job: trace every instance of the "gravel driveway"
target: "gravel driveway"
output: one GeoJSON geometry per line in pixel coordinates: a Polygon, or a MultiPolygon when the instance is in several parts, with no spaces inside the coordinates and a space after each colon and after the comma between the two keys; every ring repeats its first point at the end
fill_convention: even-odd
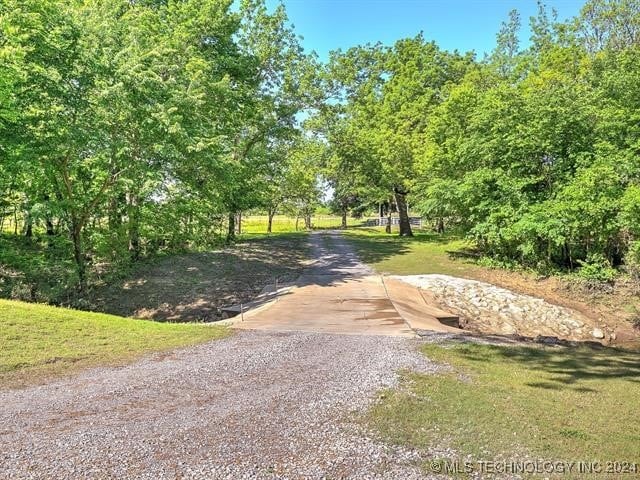
{"type": "Polygon", "coordinates": [[[89,370],[78,376],[37,387],[0,393],[0,478],[359,478],[421,478],[416,463],[418,454],[383,445],[370,437],[358,421],[358,415],[369,405],[378,389],[394,385],[397,369],[432,371],[437,369],[416,351],[418,340],[394,337],[242,331],[227,339],[153,356],[126,367],[89,370]]]}
{"type": "MultiPolygon", "coordinates": [[[[79,375],[37,387],[0,393],[0,478],[147,478],[151,479],[172,478],[240,479],[245,478],[369,478],[408,479],[421,478],[418,453],[388,446],[372,438],[363,425],[362,416],[380,389],[395,385],[399,369],[429,372],[438,369],[416,350],[420,340],[410,337],[339,335],[334,333],[240,330],[229,338],[167,353],[155,354],[126,367],[90,369],[79,375]]],[[[371,274],[371,270],[360,262],[350,248],[336,233],[309,235],[314,260],[305,271],[307,279],[329,285],[371,274]]]]}

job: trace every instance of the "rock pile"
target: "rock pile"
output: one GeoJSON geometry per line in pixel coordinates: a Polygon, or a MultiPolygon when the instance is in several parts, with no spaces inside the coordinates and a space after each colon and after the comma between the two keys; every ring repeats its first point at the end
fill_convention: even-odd
{"type": "Polygon", "coordinates": [[[518,293],[487,283],[444,275],[425,275],[395,276],[392,277],[431,292],[439,304],[460,316],[465,329],[487,334],[516,335],[535,338],[539,336],[554,337],[570,340],[581,341],[606,338],[606,334],[602,329],[594,326],[592,321],[579,313],[570,309],[549,303],[542,299],[518,293]]]}

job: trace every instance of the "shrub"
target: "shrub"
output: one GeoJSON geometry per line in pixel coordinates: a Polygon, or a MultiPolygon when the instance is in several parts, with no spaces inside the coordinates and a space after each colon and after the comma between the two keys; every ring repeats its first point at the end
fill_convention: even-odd
{"type": "Polygon", "coordinates": [[[580,265],[578,272],[579,277],[589,281],[592,281],[604,283],[612,283],[615,279],[617,275],[617,271],[612,266],[608,259],[600,253],[593,253],[588,255],[585,261],[577,261],[580,265]]]}
{"type": "Polygon", "coordinates": [[[633,241],[630,245],[628,250],[624,258],[624,267],[626,271],[631,277],[633,279],[640,282],[640,241],[633,241]]]}

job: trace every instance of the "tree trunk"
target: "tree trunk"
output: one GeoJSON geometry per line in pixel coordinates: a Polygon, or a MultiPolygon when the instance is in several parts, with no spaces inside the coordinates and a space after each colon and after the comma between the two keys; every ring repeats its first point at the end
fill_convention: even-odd
{"type": "Polygon", "coordinates": [[[31,215],[29,212],[25,212],[25,220],[24,231],[24,235],[27,239],[31,239],[33,236],[33,220],[31,215]]]}
{"type": "Polygon", "coordinates": [[[71,234],[73,245],[74,260],[76,265],[76,269],[78,276],[78,290],[81,292],[86,289],[86,268],[82,243],[82,227],[73,214],[71,225],[71,234]]]}
{"type": "Polygon", "coordinates": [[[304,215],[305,229],[310,230],[311,228],[311,215],[307,214],[304,215]]]}
{"type": "Polygon", "coordinates": [[[139,260],[141,251],[140,244],[139,230],[140,214],[139,199],[137,195],[129,192],[128,197],[128,228],[129,244],[128,248],[131,260],[135,261],[139,260]]]}
{"type": "Polygon", "coordinates": [[[342,229],[346,229],[347,227],[347,210],[345,207],[342,211],[341,226],[342,229]]]}
{"type": "MultiPolygon", "coordinates": [[[[51,218],[51,213],[47,207],[47,212],[45,218],[46,236],[51,237],[55,235],[55,228],[52,217],[51,218]]],[[[50,196],[46,192],[43,196],[43,199],[48,205],[50,201],[50,196]]]]}
{"type": "Polygon", "coordinates": [[[45,220],[46,230],[46,234],[48,238],[48,247],[52,247],[54,243],[53,238],[55,235],[55,227],[53,222],[50,216],[48,214],[45,220]]]}
{"type": "Polygon", "coordinates": [[[240,234],[242,233],[242,213],[240,212],[238,212],[237,217],[237,233],[240,234]]]}
{"type": "Polygon", "coordinates": [[[23,218],[22,233],[26,238],[30,240],[33,236],[33,219],[31,213],[31,207],[29,201],[25,201],[22,206],[23,218]]]}
{"type": "Polygon", "coordinates": [[[296,215],[295,228],[296,231],[298,231],[299,221],[299,217],[300,216],[296,215]]]}
{"type": "Polygon", "coordinates": [[[392,199],[391,199],[387,202],[386,203],[385,208],[386,222],[385,227],[385,231],[388,235],[392,233],[392,212],[391,205],[392,199]]]}
{"type": "Polygon", "coordinates": [[[444,221],[442,217],[440,217],[437,219],[436,230],[438,234],[443,234],[445,231],[444,221]]]}
{"type": "Polygon", "coordinates": [[[273,219],[276,212],[275,208],[268,210],[268,218],[267,233],[272,233],[272,229],[273,219]]]}
{"type": "Polygon", "coordinates": [[[571,251],[571,247],[567,241],[565,241],[564,246],[564,247],[566,254],[566,258],[568,261],[569,268],[572,270],[574,268],[572,255],[571,251]]]}
{"type": "Polygon", "coordinates": [[[120,214],[120,208],[119,203],[120,199],[119,196],[114,196],[109,200],[108,211],[108,225],[110,231],[116,231],[120,226],[122,220],[120,214]]]}
{"type": "Polygon", "coordinates": [[[413,236],[413,235],[409,218],[406,200],[406,192],[403,191],[396,187],[394,190],[394,195],[397,208],[399,216],[399,235],[402,236],[413,236]]]}
{"type": "Polygon", "coordinates": [[[234,212],[230,212],[228,215],[228,226],[227,239],[226,239],[228,243],[233,241],[235,238],[235,221],[236,217],[234,212]]]}

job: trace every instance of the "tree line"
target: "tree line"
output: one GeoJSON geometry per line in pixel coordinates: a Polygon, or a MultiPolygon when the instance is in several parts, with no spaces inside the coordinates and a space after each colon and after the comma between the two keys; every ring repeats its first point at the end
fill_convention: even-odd
{"type": "Polygon", "coordinates": [[[233,239],[237,213],[258,206],[272,213],[283,208],[303,214],[318,201],[314,143],[303,135],[296,115],[315,104],[316,56],[305,54],[281,6],[269,13],[262,0],[243,0],[234,6],[232,0],[2,0],[0,8],[0,224],[10,215],[21,219],[21,235],[32,239],[35,230],[73,256],[80,290],[87,285],[87,262],[131,262],[157,250],[211,245],[222,238],[233,239]]]}
{"type": "Polygon", "coordinates": [[[394,210],[400,218],[400,235],[412,235],[407,206],[432,222],[438,232],[454,229],[467,235],[486,255],[540,269],[583,269],[605,278],[621,264],[637,276],[640,269],[640,3],[636,0],[588,0],[578,17],[562,22],[540,2],[538,14],[529,20],[530,43],[519,44],[522,20],[515,10],[501,26],[494,51],[480,59],[475,52],[445,51],[422,34],[388,45],[370,44],[332,52],[325,63],[303,49],[282,5],[270,12],[260,0],[72,0],[3,0],[0,4],[0,231],[9,215],[20,219],[22,237],[60,248],[74,263],[79,289],[87,287],[87,264],[131,262],[156,251],[208,246],[234,237],[239,213],[257,208],[267,213],[270,225],[276,212],[288,212],[308,220],[322,197],[322,181],[332,187],[334,209],[344,215],[375,209],[381,217],[394,210]]]}
{"type": "Polygon", "coordinates": [[[452,227],[467,234],[484,254],[537,269],[581,269],[605,280],[611,277],[614,267],[623,265],[637,277],[640,258],[640,4],[637,0],[589,0],[576,18],[560,22],[555,12],[538,3],[538,14],[529,20],[530,42],[525,46],[520,45],[521,17],[513,10],[497,35],[496,50],[479,60],[474,53],[447,52],[421,35],[396,42],[393,46],[367,45],[332,54],[325,70],[325,92],[329,100],[314,118],[311,127],[327,140],[327,161],[339,203],[346,205],[352,200],[395,204],[401,220],[400,235],[412,235],[406,208],[407,200],[441,232],[452,227]]]}

